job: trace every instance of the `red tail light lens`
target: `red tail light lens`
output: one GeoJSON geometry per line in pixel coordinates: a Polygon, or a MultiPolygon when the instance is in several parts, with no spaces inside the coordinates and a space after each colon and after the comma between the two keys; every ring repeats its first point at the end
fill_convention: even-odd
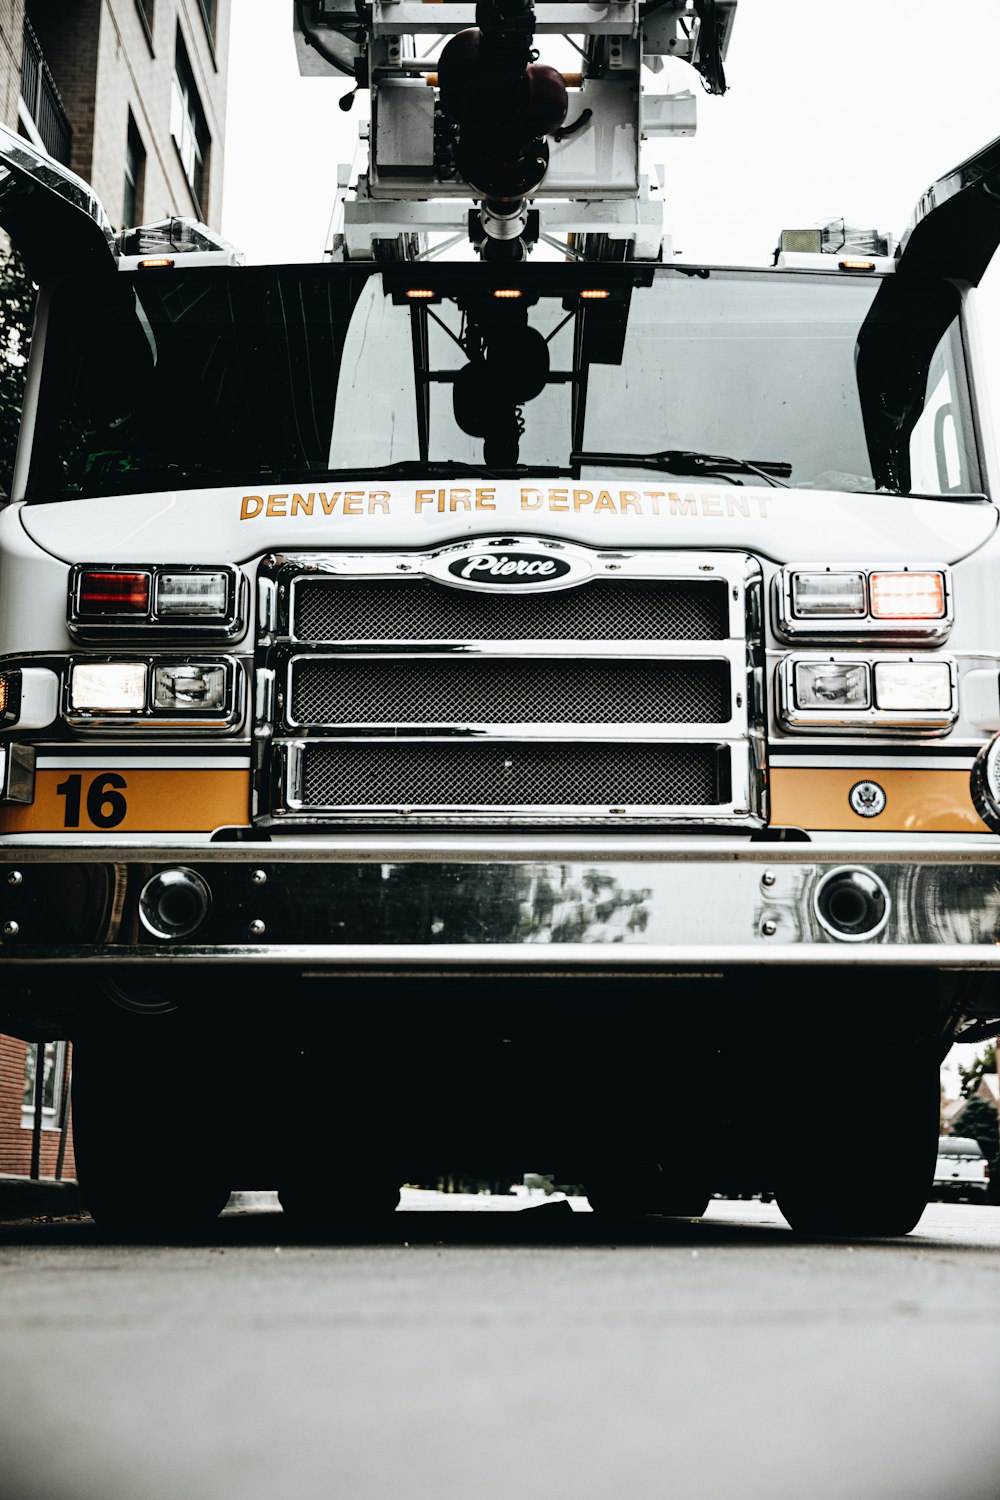
{"type": "Polygon", "coordinates": [[[84,571],[79,576],[78,612],[80,616],[130,616],[148,615],[150,606],[151,574],[147,571],[84,571]]]}

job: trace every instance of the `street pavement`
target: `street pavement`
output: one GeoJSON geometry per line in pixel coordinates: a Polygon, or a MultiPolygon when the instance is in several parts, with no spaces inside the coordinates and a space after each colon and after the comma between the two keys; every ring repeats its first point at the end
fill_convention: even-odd
{"type": "Polygon", "coordinates": [[[296,1243],[268,1195],[236,1198],[209,1242],[175,1245],[107,1243],[89,1221],[0,1225],[0,1497],[4,1500],[390,1500],[730,1500],[998,1500],[1000,1479],[1000,1208],[930,1205],[916,1232],[902,1241],[812,1244],[793,1239],[774,1205],[715,1200],[703,1221],[614,1223],[566,1199],[475,1199],[406,1192],[401,1212],[349,1245],[296,1243]]]}

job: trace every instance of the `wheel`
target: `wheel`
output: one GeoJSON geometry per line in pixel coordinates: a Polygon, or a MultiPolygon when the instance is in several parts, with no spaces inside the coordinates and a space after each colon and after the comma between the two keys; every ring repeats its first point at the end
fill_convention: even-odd
{"type": "MultiPolygon", "coordinates": [[[[859,1159],[857,1142],[839,1119],[821,1119],[780,1153],[776,1196],[778,1207],[795,1233],[812,1238],[896,1237],[906,1235],[917,1225],[930,1197],[936,1163],[940,1099],[937,1060],[923,1057],[912,1061],[908,1075],[904,1063],[893,1096],[894,1137],[884,1142],[879,1163],[859,1159]]],[[[843,1073],[838,1073],[838,1089],[832,1085],[824,1092],[831,1101],[842,1094],[843,1073]]]]}
{"type": "Polygon", "coordinates": [[[126,1033],[78,1040],[74,1046],[72,1111],[74,1148],[81,1200],[102,1230],[127,1237],[155,1235],[169,1237],[207,1231],[224,1207],[231,1191],[225,1145],[212,1137],[199,1104],[191,1102],[190,1081],[195,1055],[168,1022],[149,1021],[126,1033]]]}
{"type": "Polygon", "coordinates": [[[355,1235],[361,1227],[386,1220],[395,1210],[400,1198],[399,1188],[381,1179],[361,1182],[339,1192],[335,1201],[331,1202],[328,1196],[330,1188],[322,1176],[315,1175],[308,1177],[289,1177],[284,1179],[278,1193],[283,1212],[291,1227],[298,1233],[328,1241],[355,1235]]]}
{"type": "Polygon", "coordinates": [[[624,1217],[644,1217],[654,1215],[667,1217],[700,1218],[706,1213],[711,1195],[690,1185],[674,1183],[656,1162],[611,1172],[593,1172],[585,1183],[587,1197],[594,1212],[624,1217]]]}

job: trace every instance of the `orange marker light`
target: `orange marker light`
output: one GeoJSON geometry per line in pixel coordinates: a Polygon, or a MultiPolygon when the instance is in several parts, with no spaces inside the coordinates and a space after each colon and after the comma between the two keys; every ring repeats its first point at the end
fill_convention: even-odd
{"type": "Polygon", "coordinates": [[[436,294],[433,290],[425,288],[411,288],[406,291],[406,298],[413,300],[430,300],[435,298],[436,294]]]}
{"type": "Polygon", "coordinates": [[[610,298],[610,292],[605,289],[585,289],[579,293],[581,300],[598,300],[610,298]]]}
{"type": "Polygon", "coordinates": [[[943,575],[937,572],[921,573],[902,572],[898,573],[873,573],[870,578],[871,614],[875,619],[929,619],[942,618],[945,613],[945,596],[943,575]]]}
{"type": "Polygon", "coordinates": [[[156,268],[169,268],[174,266],[174,259],[167,257],[151,257],[142,259],[138,263],[139,268],[145,269],[156,268]]]}
{"type": "Polygon", "coordinates": [[[521,298],[523,294],[521,290],[513,288],[498,288],[493,290],[493,297],[497,299],[517,299],[521,298]]]}
{"type": "Polygon", "coordinates": [[[839,268],[843,270],[858,271],[872,271],[876,268],[875,261],[850,258],[839,261],[839,268]]]}

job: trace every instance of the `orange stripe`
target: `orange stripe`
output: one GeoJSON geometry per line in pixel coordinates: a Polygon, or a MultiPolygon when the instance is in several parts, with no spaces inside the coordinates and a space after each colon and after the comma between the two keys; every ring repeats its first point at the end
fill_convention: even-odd
{"type": "MultiPolygon", "coordinates": [[[[74,774],[71,768],[37,772],[34,802],[29,806],[6,806],[0,809],[0,833],[78,832],[87,835],[122,832],[207,832],[224,825],[245,825],[249,822],[250,770],[224,769],[219,770],[129,769],[117,772],[111,763],[105,771],[89,769],[74,774]],[[112,828],[103,828],[90,820],[87,809],[88,790],[107,775],[119,775],[126,786],[113,789],[124,799],[125,817],[112,828]],[[78,804],[79,827],[67,827],[75,800],[78,804]],[[70,782],[69,795],[59,794],[57,788],[70,782]]],[[[111,800],[103,805],[105,814],[113,816],[119,804],[111,800]]]]}
{"type": "Polygon", "coordinates": [[[821,831],[917,832],[988,832],[972,803],[968,770],[920,770],[870,769],[860,765],[856,768],[773,768],[770,774],[771,822],[775,825],[821,831]],[[871,780],[883,788],[887,799],[884,811],[870,819],[855,813],[848,802],[852,787],[861,780],[871,780]]]}

